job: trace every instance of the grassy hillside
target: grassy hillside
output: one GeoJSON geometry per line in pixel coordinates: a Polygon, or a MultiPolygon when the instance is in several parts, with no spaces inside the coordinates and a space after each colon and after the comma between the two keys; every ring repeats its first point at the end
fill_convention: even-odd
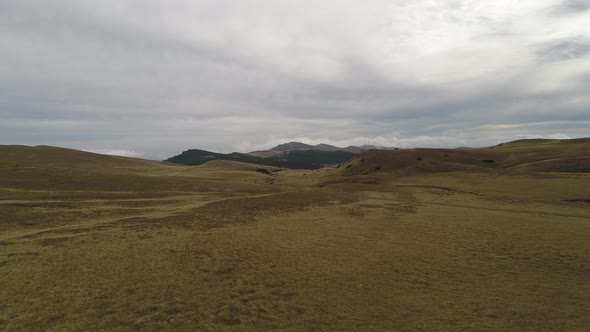
{"type": "Polygon", "coordinates": [[[45,165],[58,166],[56,165],[73,167],[78,166],[98,163],[105,166],[134,166],[154,164],[153,162],[141,159],[113,156],[109,156],[76,150],[49,146],[40,146],[4,145],[0,145],[0,165],[4,167],[12,166],[19,167],[31,167],[45,165]]]}
{"type": "Polygon", "coordinates": [[[218,159],[193,167],[45,147],[0,146],[0,331],[389,331],[393,330],[452,331],[584,331],[590,324],[590,208],[590,173],[532,172],[538,163],[581,156],[582,147],[564,142],[540,146],[526,142],[475,150],[437,150],[371,151],[338,169],[293,170],[265,173],[257,172],[258,165],[218,159]],[[488,158],[495,158],[493,165],[480,161],[488,158]]]}
{"type": "Polygon", "coordinates": [[[340,167],[340,174],[351,175],[394,172],[407,174],[414,173],[473,171],[483,172],[493,170],[511,172],[564,172],[579,173],[590,172],[590,139],[577,139],[575,140],[524,140],[500,144],[494,147],[477,149],[415,149],[391,151],[385,150],[372,150],[355,157],[340,167]]]}
{"type": "MultiPolygon", "coordinates": [[[[132,158],[104,155],[62,148],[43,146],[32,147],[24,146],[0,146],[0,177],[2,181],[0,188],[0,198],[18,195],[39,197],[84,196],[109,196],[130,197],[175,194],[207,190],[208,183],[217,179],[216,171],[206,168],[196,173],[193,168],[153,161],[132,158]],[[199,177],[194,176],[201,173],[199,177]]],[[[226,172],[231,179],[234,173],[246,172],[234,166],[234,172],[226,172]]],[[[244,164],[253,174],[256,166],[244,164]]]]}

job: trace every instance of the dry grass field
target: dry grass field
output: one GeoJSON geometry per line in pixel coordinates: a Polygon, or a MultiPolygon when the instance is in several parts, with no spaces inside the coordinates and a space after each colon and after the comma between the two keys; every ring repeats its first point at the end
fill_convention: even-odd
{"type": "Polygon", "coordinates": [[[259,166],[217,161],[196,168],[47,147],[0,146],[0,331],[369,331],[455,331],[459,330],[518,331],[587,331],[590,323],[590,140],[571,141],[521,141],[485,149],[370,151],[337,168],[313,171],[273,170],[270,175],[254,171],[259,166]]]}

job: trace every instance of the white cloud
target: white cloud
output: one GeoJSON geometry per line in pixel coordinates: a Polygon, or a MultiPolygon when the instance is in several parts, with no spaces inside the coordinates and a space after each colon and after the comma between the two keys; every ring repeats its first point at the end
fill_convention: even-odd
{"type": "Polygon", "coordinates": [[[128,157],[139,158],[143,156],[143,154],[139,152],[130,150],[112,149],[83,149],[83,151],[95,153],[99,154],[110,155],[128,157]]]}

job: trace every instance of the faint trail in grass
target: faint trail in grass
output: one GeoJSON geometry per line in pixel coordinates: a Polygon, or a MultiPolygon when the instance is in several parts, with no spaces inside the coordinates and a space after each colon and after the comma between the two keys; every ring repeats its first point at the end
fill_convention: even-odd
{"type": "MultiPolygon", "coordinates": [[[[55,233],[77,233],[94,230],[101,226],[112,225],[131,218],[135,219],[139,218],[154,219],[153,211],[146,213],[140,213],[125,217],[109,218],[71,225],[46,228],[40,230],[15,232],[6,236],[0,237],[0,241],[34,238],[44,234],[55,233]]],[[[237,200],[263,198],[287,194],[291,193],[308,191],[310,190],[293,190],[274,193],[245,196],[230,197],[205,201],[195,202],[189,199],[194,196],[182,196],[187,204],[167,206],[168,211],[161,210],[162,214],[155,218],[168,217],[173,216],[179,213],[188,212],[194,209],[204,207],[211,204],[237,200]]],[[[78,202],[106,203],[111,203],[119,201],[154,201],[154,199],[126,199],[124,200],[95,200],[75,201],[78,202]]],[[[39,201],[39,203],[47,203],[50,201],[39,201]]],[[[23,203],[23,201],[11,201],[12,203],[17,202],[23,203]]],[[[178,198],[169,200],[175,202],[178,198]]],[[[323,189],[315,189],[312,191],[318,191],[323,189]]],[[[162,199],[155,199],[155,201],[162,201],[162,199]]],[[[54,201],[62,203],[65,201],[54,201]]],[[[165,207],[160,205],[160,208],[165,207]]]]}
{"type": "Polygon", "coordinates": [[[564,156],[565,157],[552,158],[542,159],[531,161],[505,166],[504,168],[508,169],[512,168],[516,168],[516,167],[528,165],[542,163],[552,161],[557,161],[565,159],[583,159],[590,158],[590,155],[585,155],[581,156],[574,156],[570,157],[564,156]]]}
{"type": "Polygon", "coordinates": [[[419,203],[425,204],[445,206],[468,209],[482,210],[496,212],[507,212],[511,213],[532,214],[552,216],[562,217],[579,218],[583,219],[590,220],[590,216],[586,216],[573,214],[557,213],[527,210],[507,209],[498,208],[480,207],[466,205],[446,203],[435,202],[431,201],[421,202],[419,203]]]}

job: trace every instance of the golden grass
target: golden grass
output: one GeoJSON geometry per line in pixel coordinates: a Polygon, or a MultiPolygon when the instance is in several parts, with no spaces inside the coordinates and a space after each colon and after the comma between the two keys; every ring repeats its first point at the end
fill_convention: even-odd
{"type": "Polygon", "coordinates": [[[466,172],[398,174],[394,173],[342,176],[340,170],[296,171],[285,170],[270,176],[255,172],[255,165],[220,163],[198,167],[181,167],[152,162],[56,150],[37,152],[28,150],[30,162],[14,147],[11,159],[6,157],[0,171],[0,330],[15,331],[141,330],[154,331],[261,331],[522,330],[585,330],[590,324],[590,174],[466,172]],[[17,158],[22,170],[12,169],[17,158]]]}

